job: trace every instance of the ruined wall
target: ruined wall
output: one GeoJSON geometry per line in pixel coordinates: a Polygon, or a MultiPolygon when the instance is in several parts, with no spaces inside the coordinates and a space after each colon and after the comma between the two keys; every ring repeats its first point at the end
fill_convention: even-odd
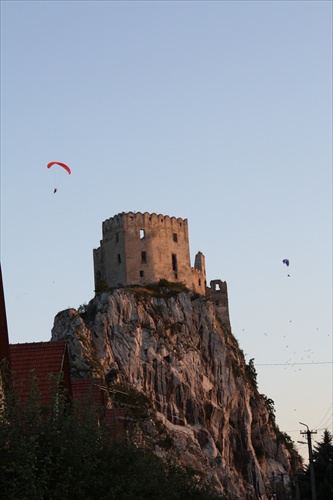
{"type": "Polygon", "coordinates": [[[195,257],[194,268],[191,269],[192,275],[192,289],[202,294],[206,294],[206,275],[205,258],[202,252],[198,252],[195,257]]]}
{"type": "Polygon", "coordinates": [[[225,325],[229,330],[231,329],[229,311],[228,300],[227,283],[217,279],[210,281],[210,287],[206,289],[206,294],[212,301],[215,306],[216,312],[218,317],[223,325],[225,325]]]}
{"type": "Polygon", "coordinates": [[[176,218],[154,213],[143,213],[123,212],[103,222],[103,236],[99,248],[94,250],[95,288],[102,278],[110,287],[119,287],[131,284],[145,284],[165,279],[172,281],[184,282],[187,286],[198,293],[205,294],[206,274],[204,258],[200,251],[196,258],[195,267],[191,269],[187,219],[176,218]]]}

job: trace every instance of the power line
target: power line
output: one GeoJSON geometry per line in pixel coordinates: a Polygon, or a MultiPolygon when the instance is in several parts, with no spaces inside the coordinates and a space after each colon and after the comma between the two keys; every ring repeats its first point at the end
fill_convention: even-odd
{"type": "Polygon", "coordinates": [[[320,426],[319,430],[325,430],[325,429],[333,427],[333,417],[332,415],[327,417],[326,421],[325,421],[320,424],[320,426]]]}
{"type": "Polygon", "coordinates": [[[255,366],[288,366],[292,367],[296,365],[309,365],[328,364],[333,364],[333,361],[329,361],[331,362],[298,362],[290,363],[292,362],[286,363],[264,363],[266,364],[255,363],[255,366]]]}
{"type": "MultiPolygon", "coordinates": [[[[321,420],[317,425],[316,428],[317,426],[317,428],[321,426],[322,422],[323,422],[330,411],[333,405],[333,403],[331,403],[331,404],[324,416],[321,420]]],[[[333,417],[332,416],[331,414],[329,418],[333,417]]],[[[333,415],[333,412],[332,413],[333,415]]]]}

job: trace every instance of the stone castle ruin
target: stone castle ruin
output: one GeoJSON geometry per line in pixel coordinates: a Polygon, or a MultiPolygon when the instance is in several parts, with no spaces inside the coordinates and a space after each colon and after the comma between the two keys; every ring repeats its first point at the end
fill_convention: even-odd
{"type": "Polygon", "coordinates": [[[205,257],[200,251],[195,255],[194,267],[191,267],[187,219],[178,218],[154,213],[146,213],[123,212],[104,221],[102,227],[102,238],[99,248],[93,250],[95,289],[99,289],[99,284],[104,283],[111,288],[119,288],[131,285],[143,285],[165,279],[171,282],[182,282],[193,292],[210,297],[215,304],[218,315],[223,321],[229,325],[229,319],[227,289],[226,283],[219,280],[210,281],[211,286],[207,288],[206,277],[205,257]]]}

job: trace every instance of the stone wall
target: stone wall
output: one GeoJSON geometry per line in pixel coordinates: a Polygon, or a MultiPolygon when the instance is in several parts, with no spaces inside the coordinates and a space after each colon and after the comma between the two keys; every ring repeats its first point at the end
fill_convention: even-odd
{"type": "Polygon", "coordinates": [[[210,281],[210,288],[207,287],[206,291],[206,295],[211,299],[215,306],[216,312],[222,324],[226,326],[229,330],[231,329],[229,311],[228,300],[227,283],[217,279],[210,281]]]}
{"type": "Polygon", "coordinates": [[[197,254],[194,268],[191,267],[187,219],[176,218],[154,213],[143,213],[123,212],[103,222],[103,236],[99,248],[94,250],[94,260],[95,288],[102,279],[109,287],[120,287],[133,284],[145,284],[165,279],[169,281],[183,282],[191,289],[198,293],[205,294],[206,280],[205,259],[201,251],[197,254]]]}

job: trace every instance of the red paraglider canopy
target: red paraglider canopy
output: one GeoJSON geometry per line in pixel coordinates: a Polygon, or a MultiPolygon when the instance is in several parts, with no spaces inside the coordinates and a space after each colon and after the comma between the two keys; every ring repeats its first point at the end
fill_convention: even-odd
{"type": "Polygon", "coordinates": [[[48,162],[47,168],[49,168],[56,164],[61,166],[62,167],[70,174],[71,174],[71,170],[66,164],[59,162],[50,162],[49,164],[48,162]]]}

